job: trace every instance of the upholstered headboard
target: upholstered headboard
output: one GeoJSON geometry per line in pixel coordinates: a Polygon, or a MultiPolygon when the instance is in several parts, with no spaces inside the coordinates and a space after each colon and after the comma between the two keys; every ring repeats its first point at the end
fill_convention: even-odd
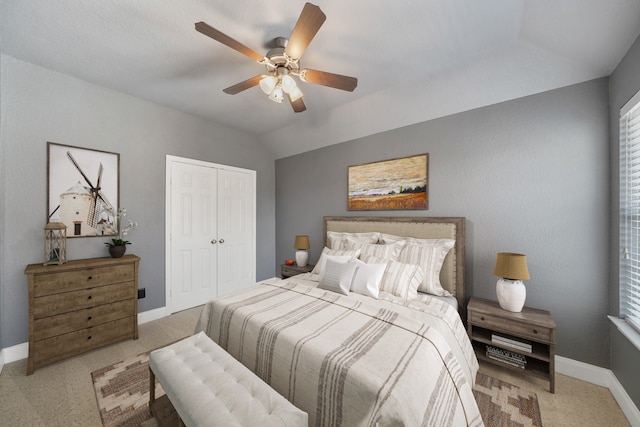
{"type": "Polygon", "coordinates": [[[440,275],[440,279],[442,286],[456,297],[460,313],[464,314],[465,307],[465,217],[376,217],[354,216],[341,217],[325,216],[324,221],[324,245],[328,246],[327,231],[346,232],[379,232],[401,236],[425,239],[453,239],[457,242],[445,259],[440,275]]]}

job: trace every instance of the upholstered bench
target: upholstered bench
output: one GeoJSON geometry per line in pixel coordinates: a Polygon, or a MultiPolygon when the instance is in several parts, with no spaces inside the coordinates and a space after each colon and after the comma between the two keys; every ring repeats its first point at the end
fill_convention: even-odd
{"type": "Polygon", "coordinates": [[[308,426],[308,415],[288,401],[204,334],[200,333],[150,353],[149,360],[151,378],[150,397],[152,404],[155,399],[155,375],[185,426],[308,426]]]}

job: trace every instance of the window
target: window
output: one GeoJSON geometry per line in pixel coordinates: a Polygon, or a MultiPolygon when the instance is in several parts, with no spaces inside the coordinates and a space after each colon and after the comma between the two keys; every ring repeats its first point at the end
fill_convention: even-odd
{"type": "Polygon", "coordinates": [[[620,317],[624,319],[640,333],[640,91],[621,109],[620,128],[620,248],[621,252],[620,261],[620,317]]]}

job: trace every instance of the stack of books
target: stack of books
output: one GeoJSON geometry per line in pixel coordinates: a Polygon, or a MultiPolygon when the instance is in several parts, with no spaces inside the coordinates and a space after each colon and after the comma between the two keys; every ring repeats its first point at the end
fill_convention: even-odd
{"type": "Polygon", "coordinates": [[[523,352],[532,353],[532,346],[531,342],[524,340],[497,334],[493,333],[491,337],[491,341],[499,345],[513,348],[523,352]]]}
{"type": "Polygon", "coordinates": [[[527,361],[525,356],[520,354],[516,353],[503,349],[487,345],[486,350],[486,356],[491,359],[499,361],[503,363],[523,369],[526,367],[527,361]]]}

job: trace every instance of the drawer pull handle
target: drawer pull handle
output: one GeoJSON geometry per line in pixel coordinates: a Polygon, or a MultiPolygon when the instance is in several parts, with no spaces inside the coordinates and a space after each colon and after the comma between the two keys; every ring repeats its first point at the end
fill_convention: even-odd
{"type": "Polygon", "coordinates": [[[91,300],[92,298],[91,294],[89,297],[88,295],[88,300],[91,300]]]}
{"type": "Polygon", "coordinates": [[[92,276],[88,276],[88,280],[91,280],[92,278],[92,276]]]}
{"type": "Polygon", "coordinates": [[[88,321],[92,320],[92,316],[88,316],[87,321],[88,321]]]}
{"type": "Polygon", "coordinates": [[[88,338],[86,339],[91,340],[92,338],[92,336],[88,336],[88,338]]]}
{"type": "Polygon", "coordinates": [[[538,334],[538,330],[534,329],[533,332],[534,334],[538,334]]]}
{"type": "Polygon", "coordinates": [[[481,316],[480,319],[482,321],[486,320],[485,319],[484,316],[481,316]]]}

